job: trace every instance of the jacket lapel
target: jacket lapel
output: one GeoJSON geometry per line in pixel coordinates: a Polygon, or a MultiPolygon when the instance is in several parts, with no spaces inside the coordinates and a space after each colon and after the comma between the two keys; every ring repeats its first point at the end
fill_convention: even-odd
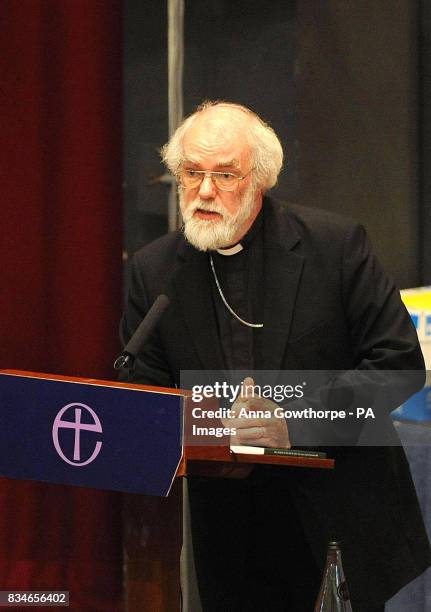
{"type": "Polygon", "coordinates": [[[265,370],[275,370],[282,369],[283,359],[291,325],[298,288],[303,268],[304,258],[291,250],[299,241],[299,236],[291,223],[287,212],[267,198],[265,202],[264,245],[264,317],[263,340],[263,365],[265,370]]]}

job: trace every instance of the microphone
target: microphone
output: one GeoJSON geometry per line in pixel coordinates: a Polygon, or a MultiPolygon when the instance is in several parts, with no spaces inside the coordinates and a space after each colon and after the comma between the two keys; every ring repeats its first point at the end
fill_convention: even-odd
{"type": "Polygon", "coordinates": [[[169,296],[161,293],[156,299],[125,347],[114,363],[114,369],[118,370],[124,368],[131,368],[138,353],[158,323],[170,302],[169,296]]]}

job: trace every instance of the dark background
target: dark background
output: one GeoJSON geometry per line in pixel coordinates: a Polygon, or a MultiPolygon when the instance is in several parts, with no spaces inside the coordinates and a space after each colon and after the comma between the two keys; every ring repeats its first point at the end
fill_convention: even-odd
{"type": "Polygon", "coordinates": [[[419,57],[417,61],[419,89],[419,113],[418,118],[420,134],[419,142],[420,194],[419,204],[420,208],[420,254],[419,265],[421,282],[425,284],[431,284],[431,4],[426,0],[421,0],[420,5],[418,41],[419,39],[419,57]]]}

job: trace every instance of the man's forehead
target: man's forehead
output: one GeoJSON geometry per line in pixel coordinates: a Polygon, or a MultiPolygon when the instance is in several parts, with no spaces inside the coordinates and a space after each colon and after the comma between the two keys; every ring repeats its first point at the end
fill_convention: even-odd
{"type": "Polygon", "coordinates": [[[189,128],[184,136],[183,145],[183,151],[185,159],[198,164],[202,158],[217,156],[217,164],[223,166],[240,166],[247,158],[250,154],[250,148],[244,132],[238,129],[238,125],[234,125],[217,120],[201,120],[189,128]]]}

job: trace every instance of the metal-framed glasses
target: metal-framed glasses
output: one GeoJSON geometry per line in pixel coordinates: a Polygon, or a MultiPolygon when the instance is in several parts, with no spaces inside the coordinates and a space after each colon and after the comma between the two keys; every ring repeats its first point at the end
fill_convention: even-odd
{"type": "Polygon", "coordinates": [[[204,178],[209,177],[213,182],[217,188],[223,191],[234,191],[238,186],[239,182],[243,180],[252,172],[253,168],[243,176],[238,176],[232,172],[196,170],[194,169],[180,168],[177,175],[182,186],[187,189],[191,189],[196,188],[200,185],[204,178]]]}

